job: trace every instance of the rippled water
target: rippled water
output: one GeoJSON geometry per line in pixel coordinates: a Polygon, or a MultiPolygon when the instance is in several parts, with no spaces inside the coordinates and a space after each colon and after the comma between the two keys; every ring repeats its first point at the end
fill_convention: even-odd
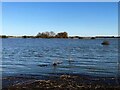
{"type": "Polygon", "coordinates": [[[81,74],[97,76],[116,76],[118,72],[118,68],[117,64],[118,60],[118,46],[117,39],[109,39],[107,40],[111,43],[110,44],[109,46],[105,46],[101,45],[101,43],[104,39],[85,40],[83,39],[28,39],[14,38],[11,38],[7,39],[3,39],[2,42],[2,66],[1,66],[3,70],[3,77],[6,76],[18,75],[22,74],[33,75],[37,76],[42,75],[46,76],[47,75],[53,75],[59,73],[77,74],[81,74]],[[51,65],[55,62],[55,63],[58,62],[60,63],[56,66],[51,65]]]}

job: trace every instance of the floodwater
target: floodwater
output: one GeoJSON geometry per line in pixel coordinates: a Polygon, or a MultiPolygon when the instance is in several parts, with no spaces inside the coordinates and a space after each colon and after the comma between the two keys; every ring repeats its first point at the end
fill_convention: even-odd
{"type": "Polygon", "coordinates": [[[106,39],[39,39],[30,38],[26,39],[18,38],[8,38],[6,39],[2,39],[2,64],[0,67],[2,67],[2,73],[3,77],[21,75],[31,75],[36,76],[36,77],[40,75],[45,76],[61,74],[78,74],[95,76],[104,77],[116,77],[118,74],[118,40],[116,39],[107,39],[110,42],[110,45],[106,45],[106,46],[101,45],[102,41],[106,39]],[[53,67],[53,63],[57,63],[57,65],[53,67]]]}

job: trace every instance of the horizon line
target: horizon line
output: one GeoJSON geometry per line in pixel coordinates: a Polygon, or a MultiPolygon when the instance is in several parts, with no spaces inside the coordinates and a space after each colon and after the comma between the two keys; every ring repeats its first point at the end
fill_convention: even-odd
{"type": "MultiPolygon", "coordinates": [[[[79,35],[75,34],[76,35],[69,34],[67,31],[68,36],[76,36],[89,37],[102,36],[120,36],[120,34],[119,33],[115,35],[116,34],[110,35],[111,34],[107,35],[101,35],[103,34],[99,35],[101,34],[96,35],[98,34],[94,35],[82,35],[84,34],[79,35]]],[[[36,35],[40,32],[36,33],[35,35],[31,34],[22,34],[18,35],[20,34],[16,35],[18,34],[14,35],[16,34],[10,34],[12,35],[8,34],[4,34],[0,33],[0,36],[4,35],[7,36],[38,36],[36,35]]],[[[54,34],[60,33],[62,32],[57,32],[57,33],[54,34]]],[[[65,31],[64,31],[63,32],[67,32],[65,31]]],[[[42,33],[41,31],[40,33],[42,33]]]]}

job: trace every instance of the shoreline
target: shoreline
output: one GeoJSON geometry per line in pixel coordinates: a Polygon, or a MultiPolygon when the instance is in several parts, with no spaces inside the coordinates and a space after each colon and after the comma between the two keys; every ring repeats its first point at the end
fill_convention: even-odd
{"type": "MultiPolygon", "coordinates": [[[[33,77],[21,77],[23,76],[15,77],[11,77],[3,78],[3,84],[6,83],[10,82],[8,86],[4,86],[2,90],[24,90],[22,89],[27,90],[40,89],[49,90],[67,90],[65,89],[72,90],[109,90],[107,89],[114,90],[120,90],[120,86],[117,82],[116,84],[116,78],[109,78],[105,77],[107,78],[102,77],[100,78],[96,77],[92,77],[80,75],[74,75],[62,74],[58,76],[52,76],[44,77],[40,79],[33,77]]],[[[120,79],[119,80],[120,82],[120,79]]]]}
{"type": "Polygon", "coordinates": [[[80,36],[69,36],[64,38],[62,37],[44,37],[30,36],[12,36],[0,35],[0,38],[37,38],[50,39],[55,39],[53,38],[58,39],[56,38],[61,39],[100,39],[104,38],[102,39],[107,38],[120,38],[120,36],[91,36],[87,37],[86,35],[86,37],[80,36]]]}

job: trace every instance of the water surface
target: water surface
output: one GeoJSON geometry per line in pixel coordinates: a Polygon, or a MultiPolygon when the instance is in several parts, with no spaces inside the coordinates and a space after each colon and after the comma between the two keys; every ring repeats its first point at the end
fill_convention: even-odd
{"type": "Polygon", "coordinates": [[[106,46],[101,45],[102,41],[107,39],[96,39],[91,40],[79,39],[31,39],[13,38],[9,38],[7,39],[2,39],[2,63],[1,68],[2,66],[3,72],[2,71],[3,77],[9,76],[20,75],[32,75],[37,76],[41,75],[45,76],[52,75],[57,75],[55,74],[60,73],[65,74],[63,73],[72,74],[79,74],[95,76],[106,77],[115,77],[118,73],[118,68],[117,64],[118,60],[118,46],[117,39],[108,39],[110,43],[110,45],[106,46]],[[51,65],[55,62],[59,62],[60,63],[56,66],[51,65]]]}

